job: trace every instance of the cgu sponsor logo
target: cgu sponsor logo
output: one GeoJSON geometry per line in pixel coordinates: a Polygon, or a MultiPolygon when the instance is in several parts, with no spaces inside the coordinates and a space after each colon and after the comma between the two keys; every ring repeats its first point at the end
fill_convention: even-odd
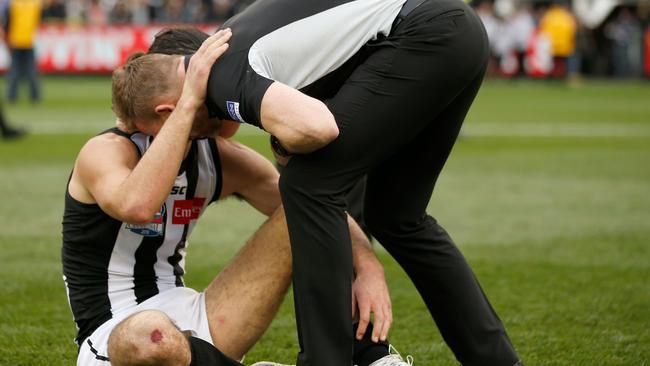
{"type": "Polygon", "coordinates": [[[166,210],[164,203],[159,212],[154,215],[154,219],[150,222],[146,224],[142,225],[130,224],[126,224],[125,228],[136,234],[149,237],[153,237],[162,236],[164,231],[164,218],[166,210]]]}
{"type": "Polygon", "coordinates": [[[186,200],[175,200],[174,203],[172,213],[172,224],[176,224],[181,225],[189,224],[191,220],[195,220],[199,217],[205,202],[205,198],[199,197],[194,198],[186,200]]]}

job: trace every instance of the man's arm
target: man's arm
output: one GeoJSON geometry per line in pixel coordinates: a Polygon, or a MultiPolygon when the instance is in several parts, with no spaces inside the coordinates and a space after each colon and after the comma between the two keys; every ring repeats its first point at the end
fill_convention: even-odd
{"type": "Polygon", "coordinates": [[[263,128],[271,134],[277,137],[284,148],[291,153],[307,153],[312,152],[325,146],[338,137],[339,130],[334,117],[325,104],[318,100],[310,97],[293,88],[275,81],[267,90],[262,98],[260,116],[263,128]]]}
{"type": "Polygon", "coordinates": [[[99,136],[90,140],[82,149],[75,165],[75,169],[70,184],[70,194],[86,203],[97,203],[108,214],[118,220],[139,224],[151,221],[169,193],[173,184],[186,151],[189,135],[196,112],[205,99],[205,91],[211,66],[222,53],[226,52],[230,32],[219,32],[206,40],[190,62],[180,99],[160,130],[151,146],[139,161],[133,156],[134,149],[126,139],[121,139],[99,136]]]}
{"type": "Polygon", "coordinates": [[[359,322],[356,335],[357,339],[361,339],[365,333],[372,313],[374,317],[373,326],[372,340],[376,342],[380,340],[385,341],[393,321],[391,300],[384,274],[384,268],[377,258],[368,238],[353,218],[348,214],[348,221],[352,244],[353,263],[355,274],[355,279],[352,286],[352,293],[353,297],[352,308],[353,319],[358,316],[359,322]]]}

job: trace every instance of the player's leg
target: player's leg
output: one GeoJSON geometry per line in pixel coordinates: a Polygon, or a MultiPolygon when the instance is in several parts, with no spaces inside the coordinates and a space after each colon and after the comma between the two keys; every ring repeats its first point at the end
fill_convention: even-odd
{"type": "Polygon", "coordinates": [[[246,244],[210,284],[205,293],[206,309],[213,343],[220,350],[233,359],[240,359],[259,339],[269,326],[284,298],[290,284],[291,276],[291,252],[283,209],[279,209],[263,224],[246,244]]]}

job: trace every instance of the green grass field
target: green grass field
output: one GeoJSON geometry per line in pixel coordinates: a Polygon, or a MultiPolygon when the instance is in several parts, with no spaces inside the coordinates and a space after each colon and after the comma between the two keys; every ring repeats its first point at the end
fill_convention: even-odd
{"type": "MultiPolygon", "coordinates": [[[[650,83],[587,82],[575,87],[551,83],[489,81],[484,85],[430,203],[430,212],[448,229],[467,257],[527,365],[650,365],[650,83]]],[[[72,365],[76,357],[75,332],[62,281],[59,257],[64,186],[75,156],[86,139],[114,123],[110,106],[110,81],[105,78],[45,78],[45,101],[40,105],[5,106],[5,112],[14,124],[29,127],[30,137],[10,143],[0,141],[0,221],[0,365],[72,365]]],[[[193,235],[187,262],[187,284],[203,289],[264,218],[239,201],[229,200],[211,208],[193,235]]],[[[456,365],[452,354],[444,344],[419,297],[401,269],[378,245],[378,254],[385,265],[394,305],[395,323],[390,336],[399,350],[415,356],[416,365],[456,365]]],[[[248,364],[264,358],[293,364],[297,350],[292,304],[289,296],[271,329],[247,357],[248,364]]],[[[267,155],[265,135],[246,127],[238,138],[267,155]]]]}

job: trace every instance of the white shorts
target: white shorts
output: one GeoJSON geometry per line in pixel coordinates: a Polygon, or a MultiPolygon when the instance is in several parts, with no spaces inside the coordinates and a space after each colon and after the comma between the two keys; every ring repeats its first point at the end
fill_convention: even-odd
{"type": "Polygon", "coordinates": [[[176,325],[182,331],[189,331],[191,335],[213,344],[210,333],[206,310],[204,292],[200,293],[192,289],[184,287],[177,287],[165,291],[148,299],[140,304],[130,309],[114,314],[113,318],[107,321],[98,328],[87,338],[83,342],[80,348],[77,360],[77,366],[109,366],[107,347],[108,339],[114,327],[127,317],[135,313],[145,310],[158,310],[165,313],[176,325]]]}

